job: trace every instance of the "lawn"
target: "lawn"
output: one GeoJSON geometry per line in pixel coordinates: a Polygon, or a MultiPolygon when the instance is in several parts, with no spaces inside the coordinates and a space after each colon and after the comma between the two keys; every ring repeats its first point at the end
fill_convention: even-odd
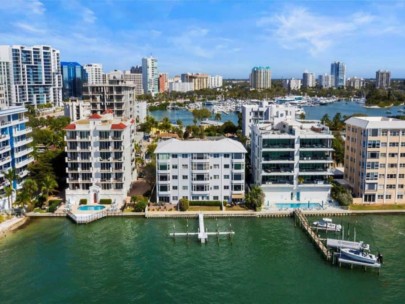
{"type": "Polygon", "coordinates": [[[189,206],[188,211],[221,211],[221,207],[219,206],[189,206]]]}
{"type": "Polygon", "coordinates": [[[226,207],[226,211],[231,211],[229,212],[238,211],[247,211],[249,210],[246,206],[242,205],[234,205],[236,206],[226,207]]]}
{"type": "Polygon", "coordinates": [[[405,204],[388,204],[380,205],[382,204],[376,205],[361,205],[355,204],[349,206],[349,210],[405,210],[405,204]]]}

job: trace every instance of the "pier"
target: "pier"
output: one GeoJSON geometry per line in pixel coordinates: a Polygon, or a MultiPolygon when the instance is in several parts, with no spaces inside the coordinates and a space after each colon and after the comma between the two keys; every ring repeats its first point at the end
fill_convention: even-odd
{"type": "Polygon", "coordinates": [[[169,234],[170,236],[175,238],[177,236],[187,236],[185,237],[192,236],[197,236],[201,243],[206,243],[207,240],[208,242],[208,237],[209,235],[214,236],[226,235],[231,236],[235,234],[235,232],[231,230],[230,231],[220,232],[217,228],[217,232],[208,232],[206,228],[205,227],[204,218],[204,214],[199,212],[198,217],[198,221],[199,225],[198,232],[174,232],[169,234]]]}
{"type": "Polygon", "coordinates": [[[299,223],[300,225],[307,233],[310,238],[321,252],[324,257],[325,257],[327,261],[331,260],[332,256],[331,252],[328,249],[317,234],[315,233],[311,227],[302,211],[300,209],[296,209],[293,213],[294,215],[295,221],[299,223]]]}

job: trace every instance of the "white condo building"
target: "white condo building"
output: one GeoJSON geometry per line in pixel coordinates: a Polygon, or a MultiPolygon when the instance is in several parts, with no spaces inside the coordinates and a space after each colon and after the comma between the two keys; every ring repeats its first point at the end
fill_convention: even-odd
{"type": "Polygon", "coordinates": [[[169,82],[169,92],[175,91],[176,92],[187,92],[192,91],[194,90],[194,86],[193,82],[185,82],[177,81],[175,82],[169,82]]]}
{"type": "Polygon", "coordinates": [[[87,74],[87,84],[90,85],[98,85],[103,83],[103,69],[102,64],[92,63],[94,64],[87,64],[83,66],[83,67],[87,74]]]}
{"type": "Polygon", "coordinates": [[[254,183],[261,186],[265,195],[265,206],[270,207],[277,203],[307,202],[316,203],[328,202],[331,188],[328,177],[332,174],[330,168],[333,161],[331,155],[333,149],[331,148],[333,136],[327,127],[323,125],[318,121],[297,121],[293,119],[288,119],[280,122],[259,124],[252,126],[251,147],[252,170],[254,183]]]}
{"type": "Polygon", "coordinates": [[[144,123],[146,119],[147,115],[147,102],[145,101],[137,101],[135,104],[135,117],[137,124],[144,123]]]}
{"type": "Polygon", "coordinates": [[[191,200],[215,200],[231,202],[231,201],[238,202],[243,201],[245,189],[245,155],[247,151],[240,142],[229,139],[223,139],[216,141],[206,140],[186,141],[182,141],[175,139],[159,142],[155,152],[157,160],[156,181],[157,202],[163,202],[178,203],[179,199],[184,198],[191,200]]]}
{"type": "Polygon", "coordinates": [[[284,105],[276,104],[270,104],[265,101],[263,101],[258,104],[254,105],[242,105],[242,134],[247,137],[251,137],[251,128],[254,124],[261,123],[265,121],[272,121],[276,123],[288,119],[294,119],[296,115],[297,107],[293,106],[284,105]]]}
{"type": "Polygon", "coordinates": [[[316,83],[315,78],[315,74],[313,73],[305,72],[303,73],[302,86],[305,87],[315,87],[316,83]]]}
{"type": "Polygon", "coordinates": [[[64,102],[64,116],[69,117],[70,121],[74,121],[82,119],[89,116],[90,114],[90,103],[77,98],[70,98],[69,100],[64,102]]]}
{"type": "Polygon", "coordinates": [[[66,189],[66,201],[72,204],[79,204],[81,199],[86,199],[89,204],[100,203],[100,199],[110,199],[114,202],[121,204],[126,198],[132,182],[136,179],[135,161],[134,148],[133,150],[135,126],[133,119],[127,120],[115,118],[110,114],[103,115],[93,114],[89,118],[76,121],[70,124],[65,128],[66,132],[65,140],[66,144],[65,150],[67,154],[66,158],[68,179],[67,178],[68,189],[66,189]]]}
{"type": "MultiPolygon", "coordinates": [[[[12,185],[13,190],[20,189],[25,178],[28,174],[28,165],[34,160],[31,155],[33,148],[29,146],[33,139],[29,135],[33,130],[29,127],[25,127],[29,119],[24,116],[27,111],[23,106],[13,106],[0,110],[0,140],[1,144],[0,151],[0,209],[11,209],[8,199],[5,195],[5,187],[9,186],[9,182],[5,178],[3,173],[15,168],[17,178],[12,185]]],[[[15,191],[11,199],[14,201],[15,197],[15,191]]]]}
{"type": "Polygon", "coordinates": [[[26,105],[24,104],[34,105],[50,103],[59,107],[62,103],[62,76],[60,62],[60,52],[52,47],[43,45],[31,46],[32,47],[16,45],[12,46],[6,45],[0,45],[0,84],[3,83],[5,92],[9,101],[8,105],[26,105]]]}
{"type": "Polygon", "coordinates": [[[158,61],[156,58],[150,57],[145,57],[147,58],[142,58],[142,62],[143,88],[144,94],[150,94],[153,96],[159,93],[158,82],[159,78],[158,65],[158,61]]]}
{"type": "Polygon", "coordinates": [[[223,77],[219,75],[215,75],[217,76],[209,76],[208,79],[208,88],[217,88],[222,87],[223,83],[223,77]]]}
{"type": "Polygon", "coordinates": [[[283,82],[283,87],[287,90],[291,91],[294,90],[300,90],[301,86],[301,81],[300,79],[296,79],[293,78],[289,79],[284,79],[283,82]]]}
{"type": "Polygon", "coordinates": [[[318,83],[321,88],[333,88],[335,84],[334,76],[329,74],[322,74],[324,75],[319,75],[318,79],[318,83]]]}

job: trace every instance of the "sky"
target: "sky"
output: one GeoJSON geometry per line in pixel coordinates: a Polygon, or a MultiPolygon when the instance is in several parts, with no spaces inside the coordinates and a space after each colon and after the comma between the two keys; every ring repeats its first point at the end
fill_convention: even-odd
{"type": "Polygon", "coordinates": [[[347,76],[373,78],[377,69],[389,69],[393,78],[405,78],[405,0],[400,1],[384,0],[379,1],[357,0],[353,1],[341,0],[303,0],[299,1],[276,0],[126,0],[0,0],[0,44],[16,45],[32,45],[45,44],[61,50],[61,61],[75,61],[81,64],[92,63],[102,63],[105,73],[117,69],[129,69],[132,65],[141,65],[141,58],[150,55],[157,58],[160,72],[167,72],[171,76],[187,72],[196,72],[222,75],[226,78],[247,78],[253,66],[271,66],[273,78],[301,78],[304,70],[317,74],[330,73],[330,65],[334,60],[346,63],[347,76]]]}

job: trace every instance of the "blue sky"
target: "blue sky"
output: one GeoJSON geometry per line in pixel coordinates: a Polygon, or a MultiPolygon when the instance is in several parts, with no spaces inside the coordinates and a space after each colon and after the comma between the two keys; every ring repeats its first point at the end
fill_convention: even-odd
{"type": "Polygon", "coordinates": [[[200,72],[223,75],[227,78],[247,78],[252,66],[263,65],[272,67],[274,78],[301,77],[304,69],[317,74],[330,72],[330,63],[335,60],[346,62],[348,76],[374,77],[377,69],[390,69],[394,78],[405,78],[405,1],[327,0],[319,1],[221,0],[96,0],[92,1],[68,0],[2,0],[0,7],[0,44],[21,44],[25,45],[48,44],[60,50],[63,61],[76,61],[80,63],[102,63],[105,71],[128,68],[141,63],[141,57],[151,55],[159,59],[159,70],[173,75],[185,72],[200,72]]]}

